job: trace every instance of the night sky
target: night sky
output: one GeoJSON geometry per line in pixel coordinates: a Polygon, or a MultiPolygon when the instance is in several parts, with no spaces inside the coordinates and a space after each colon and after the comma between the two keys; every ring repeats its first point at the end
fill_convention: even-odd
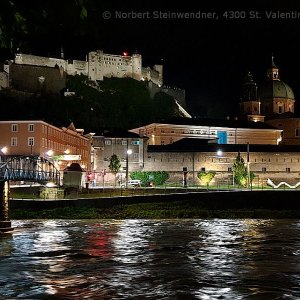
{"type": "Polygon", "coordinates": [[[186,1],[179,8],[165,4],[145,3],[141,1],[136,4],[124,1],[119,4],[115,1],[83,0],[49,1],[14,1],[17,8],[26,19],[28,34],[14,34],[14,48],[19,42],[21,52],[59,57],[61,44],[64,47],[65,58],[84,59],[87,52],[101,48],[105,53],[120,54],[125,50],[130,54],[137,52],[142,54],[144,67],[164,63],[164,81],[166,85],[176,86],[185,89],[189,111],[194,116],[204,116],[223,117],[237,114],[241,91],[242,80],[247,71],[251,71],[258,85],[264,81],[267,67],[271,65],[271,56],[273,52],[276,64],[280,69],[281,79],[291,86],[294,91],[297,100],[300,95],[300,58],[300,5],[295,1],[271,1],[258,4],[242,2],[239,7],[228,2],[222,3],[212,1],[186,5],[186,1]],[[271,11],[283,13],[292,12],[296,13],[296,18],[271,18],[271,11]],[[189,17],[169,17],[170,13],[191,13],[189,17]],[[207,19],[199,18],[199,13],[210,13],[215,17],[207,19]],[[57,10],[59,3],[61,10],[57,10]]]}

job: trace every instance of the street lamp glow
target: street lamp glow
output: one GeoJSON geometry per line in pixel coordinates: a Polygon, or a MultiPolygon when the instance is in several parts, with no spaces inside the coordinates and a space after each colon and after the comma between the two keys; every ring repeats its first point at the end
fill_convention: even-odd
{"type": "Polygon", "coordinates": [[[49,156],[52,156],[54,152],[52,151],[54,150],[49,150],[45,153],[49,156]]]}
{"type": "Polygon", "coordinates": [[[69,148],[68,150],[67,148],[64,152],[65,154],[69,154],[70,152],[69,148]]]}
{"type": "Polygon", "coordinates": [[[218,156],[222,156],[223,154],[222,150],[218,150],[217,153],[218,156]]]}
{"type": "Polygon", "coordinates": [[[2,148],[1,151],[3,154],[6,154],[8,150],[8,148],[6,146],[2,148]]]}
{"type": "MultiPolygon", "coordinates": [[[[132,149],[127,149],[126,154],[126,190],[128,187],[128,181],[129,177],[128,179],[129,173],[129,169],[128,171],[129,167],[129,155],[133,154],[132,153],[132,149]]],[[[128,143],[127,144],[128,146],[128,143]]]]}

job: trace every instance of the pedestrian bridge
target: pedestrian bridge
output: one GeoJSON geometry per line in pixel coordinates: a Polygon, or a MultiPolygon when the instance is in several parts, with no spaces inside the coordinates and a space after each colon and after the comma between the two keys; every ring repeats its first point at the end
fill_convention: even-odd
{"type": "Polygon", "coordinates": [[[48,182],[54,183],[56,185],[60,185],[60,174],[59,170],[57,170],[52,162],[42,157],[36,156],[14,156],[2,155],[0,158],[0,181],[27,181],[40,183],[45,184],[48,182]]]}

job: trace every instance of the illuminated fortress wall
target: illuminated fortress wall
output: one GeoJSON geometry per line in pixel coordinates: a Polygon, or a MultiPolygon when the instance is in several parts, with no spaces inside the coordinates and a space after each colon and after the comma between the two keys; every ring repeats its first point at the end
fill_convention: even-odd
{"type": "Polygon", "coordinates": [[[153,69],[149,68],[142,68],[142,56],[139,54],[134,54],[130,56],[125,53],[122,55],[106,54],[101,50],[89,52],[87,61],[75,60],[71,59],[67,60],[60,58],[54,58],[38,56],[26,54],[15,54],[15,64],[26,65],[30,65],[55,68],[54,67],[64,68],[63,69],[67,74],[72,76],[81,74],[89,77],[89,79],[93,81],[98,80],[102,81],[104,77],[113,77],[122,78],[127,77],[135,79],[139,81],[142,80],[146,80],[151,81],[159,86],[163,85],[163,69],[162,65],[155,65],[153,69]]]}

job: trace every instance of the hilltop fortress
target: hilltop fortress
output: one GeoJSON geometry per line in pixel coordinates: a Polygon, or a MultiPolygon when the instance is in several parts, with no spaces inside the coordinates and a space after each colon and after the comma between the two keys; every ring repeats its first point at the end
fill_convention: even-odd
{"type": "Polygon", "coordinates": [[[129,55],[125,51],[121,55],[107,54],[100,50],[89,52],[85,60],[64,59],[64,54],[61,50],[61,58],[46,57],[20,53],[15,54],[14,60],[8,61],[4,64],[2,73],[0,71],[0,89],[13,89],[19,91],[30,93],[42,92],[49,93],[60,93],[66,86],[66,80],[67,76],[83,75],[88,77],[90,81],[103,81],[105,77],[110,78],[114,77],[119,78],[132,78],[139,81],[144,81],[148,83],[147,85],[152,96],[159,91],[165,92],[174,98],[184,116],[191,117],[185,110],[186,106],[185,94],[185,90],[178,88],[163,85],[163,65],[154,64],[153,68],[142,66],[142,55],[138,54],[129,55]]]}
{"type": "MultiPolygon", "coordinates": [[[[149,68],[142,68],[142,56],[139,54],[134,54],[130,57],[125,51],[122,55],[106,54],[101,50],[96,50],[88,53],[86,61],[69,59],[45,57],[26,54],[16,54],[15,56],[14,63],[20,65],[31,65],[43,67],[60,68],[68,75],[83,75],[88,76],[89,79],[93,81],[97,80],[102,81],[104,77],[108,78],[113,77],[122,78],[127,77],[135,79],[140,81],[145,80],[151,81],[158,86],[163,86],[163,65],[154,65],[153,69],[149,68]]],[[[61,55],[63,58],[63,53],[61,55]]]]}

